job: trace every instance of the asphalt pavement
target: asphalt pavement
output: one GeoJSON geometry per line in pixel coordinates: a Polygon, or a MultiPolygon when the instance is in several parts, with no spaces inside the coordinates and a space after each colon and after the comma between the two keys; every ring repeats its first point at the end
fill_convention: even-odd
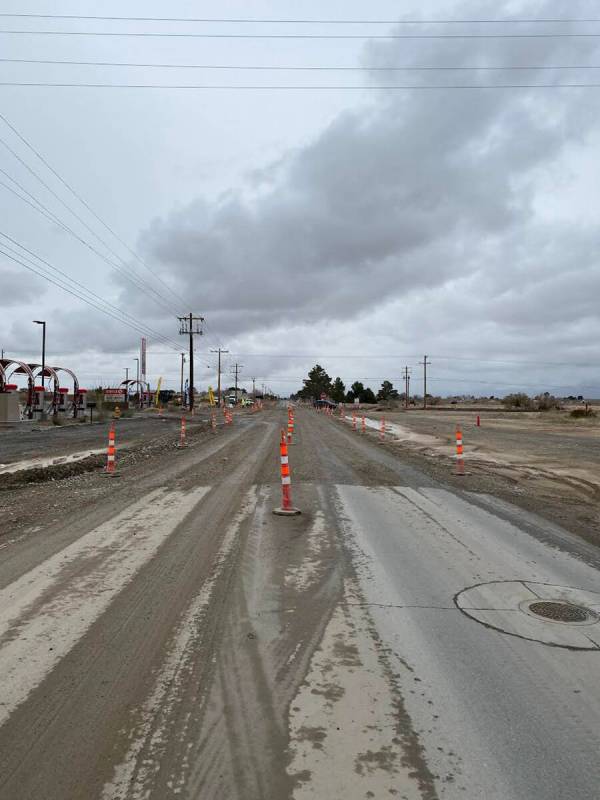
{"type": "MultiPolygon", "coordinates": [[[[278,437],[287,413],[282,409],[237,416],[232,426],[199,433],[189,448],[132,461],[115,480],[94,473],[71,479],[70,490],[55,495],[66,510],[40,528],[0,533],[0,800],[164,800],[168,798],[271,800],[314,798],[456,798],[477,800],[580,800],[600,796],[600,557],[597,549],[558,527],[492,496],[464,491],[456,477],[435,481],[377,442],[376,433],[353,433],[349,425],[307,409],[297,409],[295,443],[289,448],[293,501],[303,513],[291,519],[271,514],[280,501],[278,437]]],[[[44,489],[31,485],[14,495],[23,503],[44,489]]]]}

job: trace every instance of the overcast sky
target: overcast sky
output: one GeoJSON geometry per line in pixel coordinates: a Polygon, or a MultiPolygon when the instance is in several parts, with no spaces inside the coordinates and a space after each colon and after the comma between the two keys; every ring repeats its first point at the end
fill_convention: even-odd
{"type": "MultiPolygon", "coordinates": [[[[413,389],[421,391],[421,355],[429,354],[432,393],[504,394],[519,389],[600,397],[600,259],[600,88],[405,89],[398,86],[600,83],[600,23],[434,24],[224,24],[27,19],[1,16],[0,30],[272,34],[353,34],[364,39],[280,39],[78,36],[0,34],[0,59],[248,66],[354,67],[335,71],[226,70],[0,63],[0,82],[187,84],[266,87],[245,89],[62,88],[0,85],[0,112],[15,130],[0,120],[0,234],[0,303],[0,345],[14,358],[39,359],[40,330],[30,320],[48,320],[48,362],[74,368],[84,386],[117,384],[138,353],[140,332],[96,310],[10,259],[41,255],[35,269],[67,283],[48,263],[78,282],[71,291],[89,290],[126,313],[131,324],[149,331],[149,379],[179,386],[179,348],[186,349],[175,316],[191,311],[206,316],[206,335],[198,340],[197,386],[215,385],[213,347],[229,348],[227,371],[238,360],[248,388],[252,376],[283,394],[296,390],[315,361],[348,383],[358,379],[376,389],[384,378],[399,384],[403,366],[412,366],[413,389]],[[399,39],[365,38],[390,34],[546,34],[555,32],[599,35],[580,37],[399,39]],[[84,207],[17,136],[16,129],[88,205],[84,207]],[[479,67],[474,70],[395,70],[381,67],[479,67]],[[539,69],[482,70],[491,66],[539,69]],[[547,69],[594,66],[598,69],[547,69]]],[[[598,2],[481,2],[359,0],[231,2],[39,0],[33,5],[3,0],[0,12],[170,17],[395,20],[404,20],[600,19],[598,2]]]]}

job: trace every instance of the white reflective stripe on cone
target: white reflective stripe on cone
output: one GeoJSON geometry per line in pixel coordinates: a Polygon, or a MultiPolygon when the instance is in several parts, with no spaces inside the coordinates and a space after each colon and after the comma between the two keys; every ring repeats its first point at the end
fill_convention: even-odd
{"type": "Polygon", "coordinates": [[[282,485],[290,485],[291,483],[291,481],[290,476],[282,476],[282,485]]]}

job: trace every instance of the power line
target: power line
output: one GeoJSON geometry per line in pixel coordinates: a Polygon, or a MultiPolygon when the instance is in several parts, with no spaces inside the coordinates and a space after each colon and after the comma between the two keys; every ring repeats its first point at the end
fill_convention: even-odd
{"type": "MultiPolygon", "coordinates": [[[[25,194],[32,198],[33,202],[22,196],[12,187],[1,181],[0,185],[12,193],[47,219],[52,223],[57,225],[86,247],[109,265],[113,270],[127,278],[127,274],[116,264],[87,241],[81,237],[69,226],[61,220],[49,209],[40,201],[25,189],[13,178],[2,170],[25,194]]],[[[135,283],[134,279],[128,278],[135,287],[147,294],[143,286],[135,283]]],[[[167,306],[162,307],[171,313],[167,306]]],[[[153,296],[149,295],[150,299],[154,300],[153,296]]]]}
{"type": "MultiPolygon", "coordinates": [[[[21,250],[62,276],[59,280],[64,283],[63,278],[75,287],[79,297],[87,302],[86,298],[81,297],[78,292],[83,291],[94,299],[89,303],[99,310],[105,313],[106,309],[98,307],[94,301],[98,301],[108,308],[111,316],[116,319],[115,313],[126,319],[118,319],[128,325],[132,323],[140,333],[150,334],[158,341],[165,345],[176,346],[175,342],[129,314],[123,311],[88,288],[23,245],[1,231],[0,236],[16,245],[21,250]]],[[[34,261],[5,243],[1,243],[2,247],[9,250],[20,258],[26,260],[35,268],[43,271],[41,277],[47,277],[46,270],[34,261]]]]}
{"type": "Polygon", "coordinates": [[[213,23],[250,24],[385,24],[412,25],[435,24],[555,24],[600,23],[600,18],[547,18],[475,19],[337,19],[328,18],[322,19],[258,18],[209,18],[130,16],[20,13],[1,12],[0,18],[22,18],[76,20],[105,21],[197,23],[209,24],[213,23]]]}
{"type": "Polygon", "coordinates": [[[369,66],[336,66],[316,65],[312,66],[278,65],[191,64],[96,61],[8,58],[0,58],[0,63],[77,66],[181,69],[237,71],[273,71],[308,72],[312,71],[367,72],[424,71],[521,71],[600,70],[600,65],[509,65],[505,66],[471,65],[449,65],[435,66],[431,65],[369,66]]]}
{"type": "Polygon", "coordinates": [[[53,224],[57,225],[64,230],[68,232],[68,228],[51,212],[39,201],[32,195],[20,184],[3,170],[0,170],[0,172],[8,177],[23,193],[31,198],[30,200],[20,194],[12,187],[0,180],[0,186],[6,189],[43,216],[53,224]]]}
{"type": "Polygon", "coordinates": [[[182,90],[279,90],[337,90],[409,90],[479,90],[502,89],[573,89],[600,88],[600,83],[559,83],[545,84],[537,83],[467,84],[391,85],[276,85],[268,84],[262,85],[174,84],[92,83],[18,81],[2,81],[0,87],[74,88],[125,89],[182,90]]]}
{"type": "MultiPolygon", "coordinates": [[[[577,382],[559,385],[553,384],[549,384],[544,381],[540,381],[536,384],[525,384],[519,381],[510,383],[498,381],[488,381],[465,379],[460,379],[450,376],[442,378],[432,378],[428,377],[428,382],[446,383],[479,384],[493,386],[509,387],[536,388],[543,386],[549,389],[571,389],[576,386],[584,388],[600,388],[600,384],[585,384],[577,382]]],[[[287,383],[291,382],[301,384],[306,377],[282,377],[270,375],[254,375],[256,380],[260,379],[267,380],[271,382],[287,383]]],[[[391,378],[388,374],[387,376],[371,377],[365,377],[359,376],[357,379],[365,383],[376,383],[391,378]]]]}
{"type": "MultiPolygon", "coordinates": [[[[53,279],[53,278],[29,265],[22,260],[4,251],[0,248],[0,254],[49,282],[71,295],[82,300],[88,305],[132,329],[139,333],[144,331],[140,329],[136,326],[118,317],[109,311],[101,308],[79,293],[64,285],[62,281],[53,279]]],[[[176,350],[179,348],[173,348],[176,350]]]]}
{"type": "Polygon", "coordinates": [[[33,145],[4,115],[0,113],[0,118],[4,123],[19,139],[63,185],[93,216],[114,238],[122,244],[133,257],[140,263],[180,302],[186,302],[181,298],[145,263],[138,255],[94,210],[87,202],[58,172],[47,160],[33,145]]]}
{"type": "Polygon", "coordinates": [[[61,36],[83,36],[120,38],[182,38],[205,39],[237,39],[320,40],[430,40],[498,39],[545,39],[568,38],[599,38],[600,33],[560,32],[546,33],[467,33],[445,34],[371,34],[367,33],[353,34],[275,33],[264,34],[248,33],[169,32],[163,31],[72,31],[50,30],[9,30],[0,30],[0,35],[38,35],[61,36]]]}
{"type": "MultiPolygon", "coordinates": [[[[150,333],[158,340],[166,344],[170,344],[174,347],[175,342],[119,308],[88,288],[83,284],[71,277],[65,272],[52,264],[4,232],[0,231],[0,236],[10,242],[18,248],[26,253],[61,276],[60,280],[65,279],[76,287],[76,291],[83,291],[96,301],[100,302],[113,312],[125,318],[135,325],[141,333],[150,333]]],[[[9,245],[1,242],[1,246],[9,250],[19,257],[24,259],[37,268],[46,271],[36,263],[9,245]]]]}
{"type": "MultiPolygon", "coordinates": [[[[247,353],[233,352],[231,356],[238,357],[284,358],[288,359],[293,358],[322,360],[327,359],[358,359],[362,360],[385,359],[407,360],[422,358],[415,354],[408,355],[395,353],[375,354],[342,354],[288,353],[284,354],[278,353],[247,353]]],[[[479,364],[487,364],[538,365],[553,367],[562,366],[589,368],[589,362],[582,363],[530,360],[510,360],[488,359],[477,357],[468,357],[434,354],[433,358],[441,360],[475,362],[479,364]]]]}
{"type": "MultiPolygon", "coordinates": [[[[293,358],[322,360],[327,359],[358,359],[362,360],[383,359],[393,359],[402,360],[423,358],[418,355],[394,354],[371,355],[349,354],[327,354],[301,354],[247,353],[233,352],[229,355],[238,358],[249,358],[253,357],[270,358],[283,358],[288,359],[293,358]]],[[[589,369],[590,362],[548,362],[536,360],[527,361],[511,360],[497,360],[472,357],[449,356],[433,355],[437,360],[473,362],[479,364],[507,364],[519,366],[565,367],[584,368],[589,369]]],[[[127,355],[130,351],[106,351],[113,355],[127,355]]],[[[152,355],[169,355],[171,351],[160,351],[154,350],[152,355]]],[[[302,378],[293,378],[289,380],[302,380],[302,378]]],[[[371,378],[368,380],[379,380],[379,378],[371,378]]],[[[429,360],[427,366],[431,366],[429,360]]]]}
{"type": "MultiPolygon", "coordinates": [[[[143,281],[135,274],[130,274],[112,261],[87,241],[78,235],[72,228],[61,221],[38,200],[34,198],[35,202],[48,213],[52,215],[58,223],[81,243],[101,258],[113,269],[121,275],[139,290],[143,292],[151,299],[170,313],[171,309],[164,303],[160,294],[150,286],[146,287],[143,281]],[[154,298],[148,291],[154,292],[154,298]]],[[[83,220],[81,216],[68,205],[6,142],[0,137],[0,142],[26,170],[52,194],[61,204],[70,213],[116,258],[127,268],[126,262],[83,220]]],[[[11,191],[16,194],[10,187],[6,187],[11,191]]],[[[0,113],[0,119],[5,119],[0,113]]]]}

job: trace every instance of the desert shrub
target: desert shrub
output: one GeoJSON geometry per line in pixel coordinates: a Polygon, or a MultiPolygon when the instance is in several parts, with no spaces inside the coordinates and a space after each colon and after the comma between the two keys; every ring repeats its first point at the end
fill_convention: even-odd
{"type": "Polygon", "coordinates": [[[595,418],[598,414],[590,408],[586,408],[584,409],[573,409],[570,413],[570,417],[575,418],[595,418]]]}
{"type": "Polygon", "coordinates": [[[543,394],[538,395],[535,399],[535,403],[537,410],[542,411],[548,411],[554,409],[560,409],[560,403],[557,398],[551,395],[547,391],[543,394]]]}
{"type": "Polygon", "coordinates": [[[502,400],[502,404],[507,408],[515,408],[528,410],[533,408],[534,404],[531,398],[526,393],[515,393],[505,396],[502,400]]]}

